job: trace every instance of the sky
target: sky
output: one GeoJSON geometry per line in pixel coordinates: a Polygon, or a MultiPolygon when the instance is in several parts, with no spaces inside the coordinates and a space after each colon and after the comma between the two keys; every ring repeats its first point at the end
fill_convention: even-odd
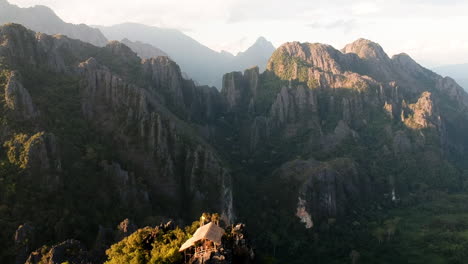
{"type": "Polygon", "coordinates": [[[42,4],[50,7],[66,22],[96,25],[111,25],[126,22],[135,22],[154,26],[178,29],[205,45],[217,51],[226,50],[234,54],[247,48],[260,36],[267,38],[277,47],[288,41],[315,42],[327,43],[339,49],[359,38],[367,38],[380,44],[390,56],[403,52],[407,53],[426,67],[434,67],[439,65],[468,63],[468,0],[377,0],[373,1],[361,0],[130,0],[9,0],[10,3],[23,7],[27,7],[42,4]]]}

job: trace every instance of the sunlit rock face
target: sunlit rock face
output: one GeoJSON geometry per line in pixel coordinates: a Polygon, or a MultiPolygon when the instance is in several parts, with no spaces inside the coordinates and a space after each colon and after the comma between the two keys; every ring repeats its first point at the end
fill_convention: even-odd
{"type": "MultiPolygon", "coordinates": [[[[394,177],[390,170],[379,172],[383,179],[375,181],[381,177],[368,171],[378,171],[374,166],[390,167],[403,165],[403,157],[419,160],[413,164],[428,163],[434,166],[444,166],[448,160],[465,152],[463,140],[456,131],[461,128],[460,123],[467,119],[465,114],[457,115],[466,110],[468,95],[452,79],[442,77],[422,67],[406,54],[399,54],[390,58],[380,45],[368,40],[360,39],[338,50],[326,44],[290,42],[282,45],[271,56],[265,73],[259,74],[251,70],[226,74],[221,94],[227,107],[227,121],[232,132],[224,143],[229,146],[235,140],[232,148],[226,150],[239,158],[244,166],[268,167],[270,178],[263,183],[272,187],[271,181],[278,180],[284,185],[288,182],[282,175],[300,175],[300,187],[294,186],[297,182],[292,180],[290,184],[297,195],[293,202],[288,200],[290,214],[295,214],[305,227],[316,226],[329,218],[343,219],[353,207],[359,207],[365,196],[384,201],[392,200],[396,202],[407,193],[400,191],[409,188],[397,180],[389,184],[388,179],[394,177]],[[320,160],[320,164],[332,164],[327,170],[318,165],[311,166],[309,178],[314,180],[307,181],[303,171],[294,168],[302,168],[304,161],[320,160]],[[373,157],[359,160],[356,155],[361,152],[373,157]],[[380,160],[381,165],[375,165],[369,160],[380,160]],[[455,106],[452,110],[447,109],[446,104],[455,106]],[[338,160],[348,160],[340,165],[338,160]],[[347,198],[341,199],[345,193],[347,198]],[[435,149],[428,144],[434,144],[435,149]]],[[[265,194],[273,205],[279,198],[265,194]]]]}

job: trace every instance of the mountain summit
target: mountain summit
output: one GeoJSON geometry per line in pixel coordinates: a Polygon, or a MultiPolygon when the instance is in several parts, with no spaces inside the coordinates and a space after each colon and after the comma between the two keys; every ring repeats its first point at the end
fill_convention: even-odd
{"type": "Polygon", "coordinates": [[[389,59],[388,55],[384,52],[383,48],[378,44],[369,40],[361,38],[345,46],[342,50],[343,53],[354,53],[358,55],[361,59],[370,59],[383,60],[387,60],[389,59]]]}
{"type": "Polygon", "coordinates": [[[242,53],[248,53],[256,50],[257,51],[268,53],[270,53],[270,57],[271,55],[271,54],[275,49],[275,48],[272,43],[265,38],[263,37],[259,37],[251,47],[250,47],[244,52],[242,53]]]}
{"type": "Polygon", "coordinates": [[[233,69],[244,69],[249,68],[255,66],[259,67],[260,71],[264,71],[266,68],[266,63],[271,56],[271,55],[275,50],[275,48],[271,42],[267,40],[263,37],[259,37],[253,45],[243,52],[239,52],[235,58],[231,67],[233,69]]]}

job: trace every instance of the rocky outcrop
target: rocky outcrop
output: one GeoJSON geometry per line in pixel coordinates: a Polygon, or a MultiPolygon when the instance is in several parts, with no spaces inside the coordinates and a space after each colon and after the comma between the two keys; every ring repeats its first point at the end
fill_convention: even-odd
{"type": "Polygon", "coordinates": [[[346,215],[347,211],[351,209],[351,204],[355,204],[365,196],[365,190],[370,186],[362,185],[367,181],[358,175],[357,166],[352,160],[346,159],[337,159],[327,162],[320,162],[313,160],[295,160],[284,164],[274,173],[285,181],[293,181],[298,183],[296,216],[303,222],[306,228],[312,228],[315,222],[321,222],[330,218],[338,218],[346,215]]]}
{"type": "Polygon", "coordinates": [[[358,133],[350,128],[346,122],[342,120],[340,120],[334,130],[333,133],[331,133],[322,138],[321,145],[323,147],[323,151],[327,152],[332,150],[342,143],[345,140],[349,138],[354,139],[358,138],[358,133]]]}
{"type": "Polygon", "coordinates": [[[359,90],[364,90],[376,85],[376,81],[367,75],[362,73],[367,69],[366,62],[358,57],[353,53],[345,55],[331,46],[317,43],[304,43],[294,42],[284,44],[274,52],[268,64],[267,69],[273,72],[283,80],[298,80],[305,83],[311,88],[321,88],[325,89],[336,88],[343,88],[359,90]]]}
{"type": "Polygon", "coordinates": [[[200,123],[204,123],[208,121],[212,121],[217,118],[221,109],[221,101],[219,93],[216,88],[206,86],[196,87],[193,81],[184,79],[178,65],[167,57],[162,56],[142,61],[143,71],[146,77],[150,80],[153,91],[161,95],[162,103],[180,118],[194,122],[200,123]]]}
{"type": "Polygon", "coordinates": [[[60,169],[59,161],[56,165],[49,157],[57,157],[57,150],[55,144],[55,137],[51,134],[45,134],[43,131],[34,135],[30,136],[23,134],[17,134],[11,141],[7,141],[4,146],[8,148],[8,157],[11,163],[16,164],[21,168],[25,169],[27,168],[36,170],[40,170],[54,168],[60,169]]]}
{"type": "Polygon", "coordinates": [[[15,134],[11,140],[6,141],[4,145],[7,149],[8,158],[11,163],[16,165],[20,168],[26,170],[31,177],[31,180],[46,190],[55,190],[60,187],[61,181],[58,174],[61,170],[61,163],[60,156],[55,136],[53,134],[41,132],[30,136],[23,134],[15,134]]]}
{"type": "Polygon", "coordinates": [[[70,72],[75,65],[73,65],[75,61],[82,61],[96,53],[100,49],[89,44],[67,38],[67,37],[59,35],[52,36],[41,33],[36,33],[27,29],[23,26],[18,24],[9,24],[0,27],[0,57],[3,57],[3,62],[13,68],[17,69],[26,67],[29,70],[49,70],[55,72],[66,73],[70,72]]]}
{"type": "Polygon", "coordinates": [[[31,97],[29,93],[20,82],[19,72],[11,72],[7,83],[5,87],[5,91],[4,93],[5,97],[4,99],[7,107],[12,111],[19,117],[23,119],[27,119],[35,117],[38,114],[33,104],[31,97]]]}
{"type": "Polygon", "coordinates": [[[376,43],[366,39],[361,39],[356,40],[352,43],[345,46],[342,50],[343,53],[352,53],[357,54],[359,58],[367,60],[376,60],[380,61],[385,62],[389,60],[389,58],[380,45],[376,43]]]}
{"type": "Polygon", "coordinates": [[[144,186],[138,185],[135,173],[124,170],[119,163],[115,162],[110,163],[106,161],[102,161],[100,165],[104,171],[104,172],[114,185],[119,197],[121,205],[128,207],[143,206],[149,206],[150,204],[149,196],[148,192],[144,186]]]}
{"type": "Polygon", "coordinates": [[[31,253],[25,264],[40,264],[44,263],[51,264],[71,263],[78,264],[91,264],[90,256],[84,245],[80,241],[74,240],[67,240],[51,247],[45,246],[31,253]]]}
{"type": "Polygon", "coordinates": [[[438,78],[437,82],[436,83],[436,89],[446,94],[459,105],[459,107],[466,109],[468,108],[468,97],[466,91],[451,78],[450,77],[447,77],[443,78],[438,78]]]}
{"type": "Polygon", "coordinates": [[[211,264],[228,264],[235,263],[244,264],[255,263],[255,253],[246,231],[245,224],[239,223],[226,228],[226,232],[223,237],[222,243],[216,251],[207,253],[200,255],[191,258],[187,263],[194,264],[200,264],[204,263],[211,264]]]}
{"type": "Polygon", "coordinates": [[[408,106],[409,113],[409,117],[403,120],[406,125],[411,128],[415,129],[430,128],[430,127],[435,128],[441,129],[442,123],[441,118],[437,110],[432,99],[432,94],[429,92],[422,93],[417,102],[408,106]]]}
{"type": "Polygon", "coordinates": [[[272,121],[276,121],[279,126],[286,123],[295,123],[299,121],[310,122],[314,122],[314,114],[316,114],[318,109],[316,93],[306,87],[300,85],[292,89],[290,89],[284,86],[281,89],[271,107],[270,114],[272,121]]]}
{"type": "Polygon", "coordinates": [[[227,74],[223,76],[223,88],[221,92],[222,95],[225,100],[227,107],[227,111],[233,112],[238,111],[245,111],[251,109],[249,105],[253,99],[254,101],[257,93],[259,78],[259,67],[253,67],[255,68],[247,69],[244,73],[240,72],[234,72],[227,74]]]}
{"type": "Polygon", "coordinates": [[[128,218],[124,220],[117,226],[117,230],[116,241],[119,241],[126,237],[130,235],[137,230],[137,226],[131,221],[128,218]]]}

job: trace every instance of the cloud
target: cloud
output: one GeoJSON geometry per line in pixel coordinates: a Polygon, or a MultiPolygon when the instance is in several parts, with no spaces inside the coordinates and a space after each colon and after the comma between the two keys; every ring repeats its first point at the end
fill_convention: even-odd
{"type": "Polygon", "coordinates": [[[381,5],[380,5],[375,2],[359,2],[351,6],[352,14],[357,16],[373,14],[378,13],[380,10],[381,12],[381,5]]]}
{"type": "Polygon", "coordinates": [[[305,25],[308,27],[314,29],[325,29],[327,30],[342,29],[344,33],[348,33],[355,29],[358,25],[355,19],[343,20],[345,19],[340,19],[335,21],[327,22],[315,22],[308,24],[305,25]]]}
{"type": "MultiPolygon", "coordinates": [[[[306,18],[310,19],[314,16],[320,13],[321,10],[327,9],[330,5],[326,0],[316,0],[312,1],[308,0],[297,0],[288,2],[283,0],[258,0],[254,1],[250,0],[238,0],[236,1],[231,1],[227,11],[228,12],[227,23],[235,23],[249,21],[279,21],[277,20],[288,21],[300,20],[306,18]]],[[[335,0],[335,2],[346,2],[346,0],[335,0]]]]}

